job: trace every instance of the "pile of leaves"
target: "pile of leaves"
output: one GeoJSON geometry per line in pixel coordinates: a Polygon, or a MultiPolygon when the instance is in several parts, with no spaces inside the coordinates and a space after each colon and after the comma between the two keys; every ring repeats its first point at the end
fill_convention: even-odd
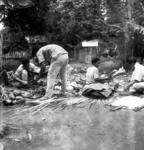
{"type": "MultiPolygon", "coordinates": [[[[77,96],[81,95],[81,91],[85,85],[86,83],[86,71],[87,67],[83,67],[80,65],[72,66],[74,65],[69,65],[67,71],[67,92],[72,94],[73,95],[77,96]]],[[[61,80],[59,80],[55,87],[55,90],[60,90],[61,88],[61,80]]]]}
{"type": "Polygon", "coordinates": [[[130,79],[130,73],[127,73],[114,77],[110,83],[110,84],[114,85],[112,84],[118,84],[118,88],[117,91],[123,91],[123,88],[129,83],[130,79]]]}
{"type": "Polygon", "coordinates": [[[6,88],[2,87],[1,88],[1,102],[6,106],[18,104],[25,104],[26,101],[39,98],[43,96],[45,92],[45,89],[41,87],[38,89],[21,90],[13,88],[5,87],[6,88]]]}
{"type": "MultiPolygon", "coordinates": [[[[7,87],[1,87],[1,95],[3,104],[8,105],[23,104],[27,101],[37,100],[45,95],[45,93],[46,85],[42,85],[34,88],[26,89],[19,89],[7,87]]],[[[67,74],[68,78],[67,87],[67,95],[70,97],[81,97],[82,92],[84,87],[86,84],[86,72],[87,66],[82,66],[81,64],[79,65],[69,65],[68,67],[67,74]]],[[[109,83],[112,87],[113,86],[116,84],[118,84],[119,85],[117,91],[122,91],[124,86],[129,82],[129,74],[122,74],[124,75],[117,76],[112,79],[109,83]]],[[[61,89],[61,79],[60,81],[59,79],[54,88],[55,95],[58,95],[56,96],[57,98],[59,94],[61,89]]]]}

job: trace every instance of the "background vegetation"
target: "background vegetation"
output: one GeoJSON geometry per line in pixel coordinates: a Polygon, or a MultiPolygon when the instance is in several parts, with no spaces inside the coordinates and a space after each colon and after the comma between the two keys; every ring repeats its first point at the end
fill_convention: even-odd
{"type": "MultiPolygon", "coordinates": [[[[48,43],[55,43],[60,44],[66,48],[73,49],[73,47],[83,40],[98,39],[108,48],[113,48],[118,45],[117,49],[120,51],[121,55],[125,56],[130,54],[134,54],[140,57],[143,53],[144,41],[143,42],[144,8],[144,0],[41,0],[3,0],[1,6],[1,19],[9,29],[13,32],[19,33],[21,38],[17,39],[21,39],[27,36],[42,35],[46,36],[48,43]]],[[[24,44],[26,42],[19,42],[24,44]]],[[[16,45],[13,46],[16,47],[16,45]]]]}

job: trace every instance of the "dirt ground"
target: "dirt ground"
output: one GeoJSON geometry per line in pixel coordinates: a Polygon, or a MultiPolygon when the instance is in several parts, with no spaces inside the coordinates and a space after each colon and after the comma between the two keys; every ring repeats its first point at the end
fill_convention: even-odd
{"type": "MultiPolygon", "coordinates": [[[[0,106],[1,113],[0,114],[1,125],[0,127],[4,126],[6,134],[0,141],[4,146],[5,150],[142,150],[144,146],[144,125],[144,111],[143,109],[137,112],[131,111],[133,110],[123,109],[116,111],[110,111],[109,107],[100,102],[95,99],[96,103],[90,108],[89,103],[85,103],[84,107],[70,106],[63,108],[65,109],[59,108],[55,109],[50,107],[47,107],[36,114],[32,114],[31,111],[25,111],[27,106],[23,105],[17,105],[8,107],[0,106]]],[[[120,80],[118,78],[118,82],[123,85],[120,80]]]]}
{"type": "Polygon", "coordinates": [[[109,110],[107,106],[97,102],[90,110],[87,104],[85,107],[80,108],[74,107],[68,107],[63,110],[57,109],[46,108],[35,115],[27,112],[18,114],[14,114],[24,108],[22,105],[18,108],[14,106],[9,108],[3,108],[3,122],[13,126],[16,128],[11,129],[7,136],[4,137],[1,141],[6,149],[7,150],[63,150],[142,150],[144,146],[144,125],[144,110],[136,112],[129,110],[124,109],[114,112],[109,110]]]}

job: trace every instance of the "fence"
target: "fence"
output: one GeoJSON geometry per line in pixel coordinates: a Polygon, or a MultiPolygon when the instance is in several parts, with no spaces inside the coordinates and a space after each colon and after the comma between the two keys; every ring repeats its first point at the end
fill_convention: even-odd
{"type": "Polygon", "coordinates": [[[22,59],[25,58],[29,57],[29,53],[26,51],[14,51],[16,52],[11,52],[4,54],[3,53],[2,61],[3,59],[1,66],[2,64],[3,68],[7,70],[7,71],[12,70],[16,70],[16,69],[20,64],[22,59]]]}

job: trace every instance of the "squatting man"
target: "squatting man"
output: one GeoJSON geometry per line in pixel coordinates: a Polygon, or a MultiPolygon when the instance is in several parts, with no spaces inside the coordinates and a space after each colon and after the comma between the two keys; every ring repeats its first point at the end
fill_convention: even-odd
{"type": "Polygon", "coordinates": [[[132,93],[139,92],[143,92],[144,88],[144,66],[138,62],[136,58],[134,57],[129,57],[127,60],[127,62],[131,65],[132,73],[131,79],[129,84],[126,86],[125,86],[124,90],[127,91],[125,90],[130,90],[128,91],[132,93]]]}

